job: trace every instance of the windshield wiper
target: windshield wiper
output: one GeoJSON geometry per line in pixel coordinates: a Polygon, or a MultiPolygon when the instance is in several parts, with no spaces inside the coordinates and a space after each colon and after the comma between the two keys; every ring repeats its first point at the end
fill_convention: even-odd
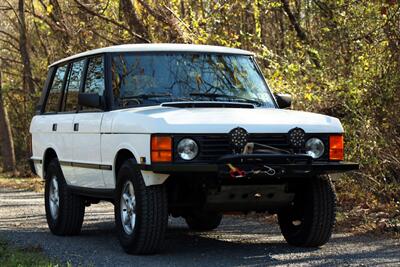
{"type": "Polygon", "coordinates": [[[211,93],[190,93],[190,96],[206,97],[214,99],[217,98],[226,98],[230,100],[239,100],[257,105],[257,106],[261,106],[263,104],[260,102],[255,100],[249,99],[242,97],[238,96],[234,96],[225,94],[211,93]]]}
{"type": "Polygon", "coordinates": [[[170,93],[158,93],[160,94],[154,93],[150,93],[148,94],[141,94],[120,98],[121,101],[125,103],[129,103],[129,102],[133,101],[137,102],[134,105],[134,106],[143,104],[143,100],[147,100],[151,98],[161,98],[166,97],[171,98],[167,101],[192,101],[192,99],[185,98],[181,98],[173,97],[174,96],[170,93]]]}
{"type": "Polygon", "coordinates": [[[141,94],[125,97],[121,98],[121,100],[138,99],[145,99],[161,97],[170,97],[173,95],[169,93],[158,94],[154,94],[150,93],[148,94],[141,94]]]}

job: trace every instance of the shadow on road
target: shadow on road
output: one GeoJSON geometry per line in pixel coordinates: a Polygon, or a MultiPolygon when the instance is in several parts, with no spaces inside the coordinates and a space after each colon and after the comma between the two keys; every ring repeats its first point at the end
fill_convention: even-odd
{"type": "Polygon", "coordinates": [[[316,249],[291,247],[287,245],[281,237],[276,227],[266,226],[253,221],[233,217],[225,219],[220,229],[206,233],[195,233],[188,230],[181,220],[173,220],[167,232],[165,248],[160,254],[151,256],[133,256],[125,254],[120,247],[115,234],[115,227],[112,221],[92,223],[85,226],[80,236],[70,237],[59,237],[51,235],[46,228],[39,231],[7,230],[0,230],[0,236],[11,236],[15,243],[21,245],[25,244],[38,245],[43,248],[45,252],[64,262],[68,261],[74,264],[93,265],[97,266],[104,265],[122,266],[134,263],[143,266],[274,266],[294,264],[334,265],[348,263],[365,263],[393,264],[400,262],[399,253],[399,248],[384,245],[384,241],[378,242],[367,248],[359,246],[365,242],[369,242],[368,237],[357,237],[335,236],[327,246],[316,249]]]}
{"type": "Polygon", "coordinates": [[[19,246],[25,247],[30,246],[41,247],[46,254],[63,263],[69,262],[74,265],[91,266],[203,266],[258,266],[317,265],[333,266],[340,265],[394,265],[400,266],[400,242],[366,235],[360,236],[352,236],[344,234],[335,234],[330,242],[322,248],[313,249],[292,247],[286,244],[276,225],[257,220],[253,217],[237,216],[225,216],[220,227],[216,231],[197,233],[189,231],[183,219],[170,219],[164,250],[160,254],[149,256],[136,256],[128,255],[122,250],[116,237],[112,204],[102,203],[89,207],[85,215],[85,220],[82,232],[79,236],[67,237],[54,236],[48,230],[44,214],[43,199],[41,194],[24,191],[9,191],[1,190],[0,195],[0,239],[5,239],[19,246]]]}

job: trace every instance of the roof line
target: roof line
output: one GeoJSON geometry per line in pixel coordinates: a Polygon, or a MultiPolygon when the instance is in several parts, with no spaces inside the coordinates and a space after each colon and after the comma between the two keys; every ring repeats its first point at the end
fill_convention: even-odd
{"type": "Polygon", "coordinates": [[[154,43],[152,44],[129,44],[112,46],[101,48],[91,50],[73,55],[59,60],[51,64],[49,67],[68,61],[79,58],[103,53],[122,52],[182,52],[205,53],[234,54],[239,55],[244,55],[253,56],[254,53],[244,50],[235,48],[231,48],[220,46],[203,45],[187,44],[154,43]]]}

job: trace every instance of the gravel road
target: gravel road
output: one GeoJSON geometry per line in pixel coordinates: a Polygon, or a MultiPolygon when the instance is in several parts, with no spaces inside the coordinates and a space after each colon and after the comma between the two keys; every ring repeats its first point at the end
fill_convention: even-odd
{"type": "Polygon", "coordinates": [[[161,254],[150,256],[132,256],[124,253],[119,244],[114,232],[113,211],[113,204],[105,203],[94,205],[86,209],[85,220],[81,236],[71,237],[58,237],[50,234],[45,221],[43,198],[41,194],[34,192],[0,188],[0,238],[5,239],[18,246],[31,246],[40,247],[54,260],[64,262],[68,261],[74,265],[91,266],[231,266],[286,266],[290,265],[303,266],[338,266],[400,266],[400,240],[386,239],[368,235],[356,236],[339,233],[334,235],[330,243],[319,249],[294,248],[287,245],[281,235],[277,226],[264,223],[252,217],[238,216],[228,216],[224,217],[222,224],[216,231],[205,233],[194,233],[188,230],[183,221],[179,219],[170,219],[166,240],[166,247],[161,254]]]}

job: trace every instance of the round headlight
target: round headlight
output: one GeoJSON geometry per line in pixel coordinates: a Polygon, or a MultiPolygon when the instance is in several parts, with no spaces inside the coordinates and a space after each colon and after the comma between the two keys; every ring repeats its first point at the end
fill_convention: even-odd
{"type": "Polygon", "coordinates": [[[197,143],[193,140],[188,138],[184,138],[178,143],[177,150],[180,157],[185,160],[190,160],[194,159],[197,156],[198,152],[198,147],[197,143]]]}
{"type": "Polygon", "coordinates": [[[310,156],[315,159],[320,157],[324,154],[325,148],[324,144],[320,139],[316,138],[312,138],[308,139],[305,145],[306,153],[310,156]]]}

